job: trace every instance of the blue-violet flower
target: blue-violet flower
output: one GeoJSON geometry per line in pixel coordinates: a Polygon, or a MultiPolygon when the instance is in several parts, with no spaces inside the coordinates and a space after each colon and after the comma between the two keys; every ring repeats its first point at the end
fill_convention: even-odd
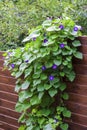
{"type": "Polygon", "coordinates": [[[60,45],[60,48],[64,48],[65,46],[64,42],[63,44],[62,42],[60,45]]]}
{"type": "Polygon", "coordinates": [[[36,39],[36,37],[32,38],[33,41],[37,40],[36,39]]]}
{"type": "Polygon", "coordinates": [[[11,64],[12,69],[16,66],[13,64],[11,64]]]}
{"type": "Polygon", "coordinates": [[[58,121],[58,119],[54,118],[55,123],[59,122],[58,121]]]}
{"type": "Polygon", "coordinates": [[[58,66],[55,64],[53,64],[52,69],[57,69],[58,66]]]}
{"type": "Polygon", "coordinates": [[[61,24],[59,27],[61,30],[64,29],[64,26],[61,24]]]}
{"type": "Polygon", "coordinates": [[[42,66],[42,69],[43,71],[46,70],[46,66],[42,66]]]}
{"type": "Polygon", "coordinates": [[[30,62],[28,61],[30,60],[25,60],[26,63],[30,62]]]}
{"type": "Polygon", "coordinates": [[[54,76],[50,75],[49,78],[50,81],[54,80],[54,76]]]}
{"type": "Polygon", "coordinates": [[[78,27],[75,26],[74,29],[74,31],[78,32],[76,31],[78,31],[78,27]]]}
{"type": "Polygon", "coordinates": [[[11,54],[11,52],[8,52],[9,57],[11,54]]]}
{"type": "Polygon", "coordinates": [[[49,41],[46,39],[45,38],[43,42],[46,43],[49,41]]]}
{"type": "Polygon", "coordinates": [[[52,20],[52,17],[47,17],[47,20],[52,20]]]}

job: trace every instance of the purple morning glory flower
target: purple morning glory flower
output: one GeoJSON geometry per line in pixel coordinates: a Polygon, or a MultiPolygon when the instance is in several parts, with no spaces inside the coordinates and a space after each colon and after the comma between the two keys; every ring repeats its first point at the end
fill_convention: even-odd
{"type": "Polygon", "coordinates": [[[45,38],[43,42],[46,43],[49,41],[46,39],[45,38]]]}
{"type": "Polygon", "coordinates": [[[46,66],[42,66],[42,69],[43,71],[46,70],[46,66]]]}
{"type": "Polygon", "coordinates": [[[9,57],[11,54],[11,52],[8,52],[9,57]]]}
{"type": "Polygon", "coordinates": [[[74,31],[78,32],[76,31],[78,31],[78,27],[75,26],[74,29],[74,31]]]}
{"type": "Polygon", "coordinates": [[[60,46],[60,48],[64,48],[65,44],[63,43],[61,43],[60,46]]]}
{"type": "Polygon", "coordinates": [[[53,64],[52,69],[57,69],[58,66],[55,64],[53,64]]]}
{"type": "Polygon", "coordinates": [[[36,39],[36,37],[35,37],[31,40],[35,41],[36,39]]]}
{"type": "Polygon", "coordinates": [[[25,60],[26,63],[30,62],[28,61],[30,60],[25,60]]]}
{"type": "Polygon", "coordinates": [[[55,123],[59,122],[58,121],[58,119],[54,118],[55,123]]]}
{"type": "Polygon", "coordinates": [[[64,29],[64,26],[61,24],[59,27],[61,30],[64,29]]]}
{"type": "Polygon", "coordinates": [[[47,17],[47,20],[52,20],[52,17],[47,17]]]}
{"type": "Polygon", "coordinates": [[[50,81],[54,80],[54,76],[50,75],[49,78],[50,81]]]}
{"type": "Polygon", "coordinates": [[[60,19],[63,17],[61,16],[57,17],[60,19]]]}
{"type": "Polygon", "coordinates": [[[16,66],[13,64],[11,64],[12,69],[16,66]]]}

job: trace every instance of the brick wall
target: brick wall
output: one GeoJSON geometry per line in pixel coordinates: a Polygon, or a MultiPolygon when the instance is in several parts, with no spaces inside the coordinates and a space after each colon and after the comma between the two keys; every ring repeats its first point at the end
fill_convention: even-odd
{"type": "Polygon", "coordinates": [[[66,103],[68,107],[72,112],[72,117],[70,122],[69,120],[70,128],[69,130],[87,130],[87,37],[80,37],[79,40],[81,41],[82,45],[80,48],[80,50],[83,54],[83,60],[76,60],[76,59],[73,61],[74,67],[76,73],[76,77],[75,81],[71,84],[72,83],[68,83],[68,87],[67,90],[69,93],[70,97],[69,101],[66,102],[66,103]]]}
{"type": "Polygon", "coordinates": [[[17,130],[19,125],[17,122],[18,122],[19,115],[16,111],[15,113],[15,105],[18,97],[16,93],[14,92],[15,80],[10,74],[8,70],[3,71],[3,61],[2,52],[0,52],[0,130],[17,130]]]}

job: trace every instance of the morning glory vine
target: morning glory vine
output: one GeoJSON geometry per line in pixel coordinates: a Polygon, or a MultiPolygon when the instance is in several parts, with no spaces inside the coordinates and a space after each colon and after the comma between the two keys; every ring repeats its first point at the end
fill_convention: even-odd
{"type": "Polygon", "coordinates": [[[22,41],[26,43],[24,47],[15,49],[16,50],[10,50],[8,51],[4,54],[5,58],[5,64],[4,62],[5,67],[9,69],[11,71],[11,75],[15,77],[16,79],[16,83],[15,90],[18,94],[19,98],[17,103],[16,106],[16,111],[21,112],[21,115],[18,121],[24,124],[20,126],[19,130],[57,130],[55,129],[60,128],[63,130],[68,130],[68,123],[64,122],[65,117],[66,118],[70,118],[71,117],[71,113],[66,106],[65,102],[64,101],[69,99],[69,95],[66,91],[67,86],[66,84],[66,80],[72,82],[75,78],[75,73],[73,68],[72,59],[73,57],[77,58],[82,59],[82,54],[78,51],[78,47],[82,45],[81,44],[77,39],[78,36],[81,36],[81,26],[76,25],[73,20],[67,17],[61,17],[63,18],[48,19],[42,23],[42,24],[31,31],[31,34],[22,41]]]}

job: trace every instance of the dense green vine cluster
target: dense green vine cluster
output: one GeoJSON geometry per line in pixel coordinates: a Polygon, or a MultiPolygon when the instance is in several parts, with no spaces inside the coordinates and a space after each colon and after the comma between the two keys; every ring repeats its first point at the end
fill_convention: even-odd
{"type": "Polygon", "coordinates": [[[55,130],[60,127],[63,130],[67,130],[68,128],[68,124],[64,122],[64,118],[68,118],[71,116],[71,112],[68,110],[64,104],[64,100],[67,100],[70,96],[65,92],[66,86],[67,88],[65,80],[71,81],[72,82],[73,81],[75,77],[75,73],[73,69],[72,60],[73,56],[77,58],[82,59],[82,55],[77,49],[77,47],[81,45],[79,41],[75,39],[82,34],[80,33],[81,27],[76,25],[75,24],[70,18],[64,17],[65,18],[52,19],[50,18],[43,22],[44,23],[33,30],[32,30],[30,35],[22,41],[28,43],[22,48],[18,48],[15,50],[11,50],[4,54],[5,57],[6,55],[5,62],[5,66],[9,68],[9,69],[12,73],[11,74],[17,79],[16,84],[15,91],[19,93],[19,97],[18,101],[16,105],[16,109],[17,111],[22,113],[21,117],[19,118],[19,122],[24,123],[19,129],[20,130],[55,130]]]}

